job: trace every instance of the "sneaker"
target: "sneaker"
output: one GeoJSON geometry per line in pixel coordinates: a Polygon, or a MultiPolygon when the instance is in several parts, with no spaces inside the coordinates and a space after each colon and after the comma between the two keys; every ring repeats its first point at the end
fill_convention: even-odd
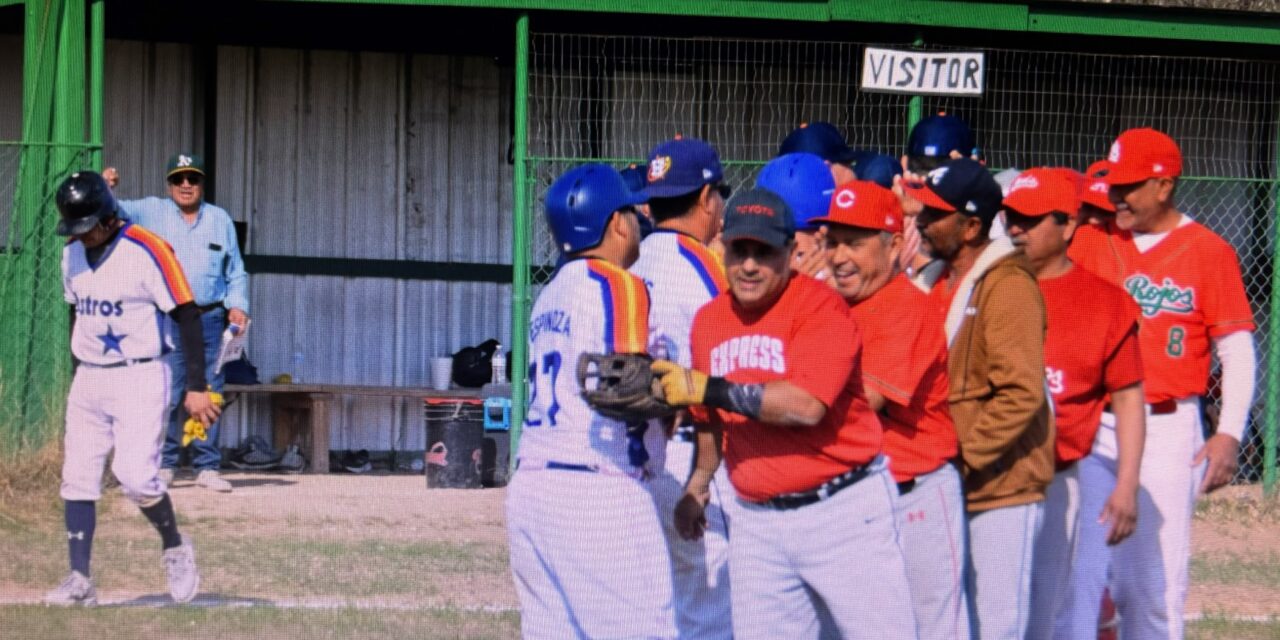
{"type": "Polygon", "coordinates": [[[200,575],[196,565],[194,549],[188,536],[182,534],[182,545],[164,550],[162,557],[165,567],[170,592],[174,601],[178,603],[187,603],[195,598],[200,582],[200,575]]]}
{"type": "Polygon", "coordinates": [[[219,471],[212,469],[208,469],[199,472],[196,481],[198,485],[208,489],[223,492],[232,492],[232,485],[227,481],[221,477],[219,471]]]}
{"type": "Polygon", "coordinates": [[[44,601],[45,605],[60,606],[72,606],[76,605],[91,606],[97,605],[96,590],[90,578],[76,571],[71,571],[58,587],[45,594],[44,601]]]}
{"type": "Polygon", "coordinates": [[[158,472],[157,477],[161,484],[167,489],[173,482],[175,478],[175,469],[169,468],[161,468],[158,472]]]}

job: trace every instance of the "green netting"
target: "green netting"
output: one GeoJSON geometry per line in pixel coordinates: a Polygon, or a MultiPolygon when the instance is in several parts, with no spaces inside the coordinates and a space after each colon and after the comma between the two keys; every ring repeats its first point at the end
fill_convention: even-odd
{"type": "Polygon", "coordinates": [[[69,307],[63,302],[60,269],[62,239],[54,234],[55,214],[52,192],[65,176],[89,163],[89,150],[83,146],[27,145],[0,142],[0,342],[0,452],[12,452],[40,446],[59,434],[69,377],[70,357],[67,345],[69,307]]]}
{"type": "MultiPolygon", "coordinates": [[[[911,110],[908,96],[863,93],[857,88],[864,43],[555,34],[533,34],[530,46],[529,93],[529,177],[533,187],[529,213],[534,219],[530,253],[536,283],[548,278],[557,253],[542,221],[541,198],[551,181],[564,170],[583,161],[641,162],[651,146],[676,134],[704,138],[716,146],[727,167],[727,180],[739,188],[752,182],[756,169],[773,156],[781,139],[800,122],[826,120],[841,128],[851,144],[896,155],[902,153],[911,110]]],[[[1069,166],[1081,170],[1103,156],[1117,133],[1132,126],[1154,126],[1178,139],[1186,157],[1186,177],[1179,189],[1180,207],[1230,241],[1238,252],[1258,328],[1259,379],[1252,425],[1242,451],[1240,481],[1256,481],[1264,470],[1263,403],[1276,379],[1267,358],[1278,189],[1275,144],[1280,113],[1280,65],[1266,61],[1207,58],[1106,55],[1081,52],[1020,51],[970,47],[987,52],[987,88],[983,98],[923,98],[918,104],[923,115],[945,110],[965,118],[975,128],[982,153],[991,167],[1069,166]]],[[[1216,377],[1206,403],[1212,415],[1217,393],[1216,377]]]]}

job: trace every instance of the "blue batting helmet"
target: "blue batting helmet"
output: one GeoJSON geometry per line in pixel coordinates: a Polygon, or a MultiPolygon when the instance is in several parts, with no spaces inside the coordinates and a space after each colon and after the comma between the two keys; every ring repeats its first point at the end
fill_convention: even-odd
{"type": "Polygon", "coordinates": [[[831,198],[836,186],[829,167],[820,156],[810,153],[791,153],[777,157],[765,165],[756,180],[756,186],[771,191],[782,198],[793,211],[796,228],[802,230],[810,227],[809,219],[828,215],[831,198]]]}
{"type": "Polygon", "coordinates": [[[592,163],[573,168],[562,175],[548,189],[545,199],[545,211],[548,224],[559,249],[567,254],[595,247],[602,241],[605,228],[613,213],[619,209],[647,202],[647,197],[642,193],[632,192],[619,172],[608,165],[592,163]]]}
{"type": "Polygon", "coordinates": [[[892,188],[894,176],[902,176],[903,170],[900,160],[884,154],[871,152],[866,154],[854,165],[853,170],[858,180],[873,182],[884,188],[892,188]]]}

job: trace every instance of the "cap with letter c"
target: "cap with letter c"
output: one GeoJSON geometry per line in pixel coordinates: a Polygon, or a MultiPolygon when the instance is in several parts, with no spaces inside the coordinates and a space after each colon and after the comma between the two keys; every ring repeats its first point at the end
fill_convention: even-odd
{"type": "Polygon", "coordinates": [[[893,192],[873,182],[861,180],[856,180],[844,184],[837,188],[831,200],[830,211],[826,216],[812,220],[812,224],[835,224],[898,233],[903,231],[903,213],[899,199],[893,192]]]}

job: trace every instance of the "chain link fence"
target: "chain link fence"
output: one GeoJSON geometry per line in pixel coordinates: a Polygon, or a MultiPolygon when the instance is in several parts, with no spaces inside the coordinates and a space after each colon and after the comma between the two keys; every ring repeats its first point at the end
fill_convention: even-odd
{"type": "MultiPolygon", "coordinates": [[[[782,137],[804,121],[830,121],[843,130],[851,145],[900,155],[909,129],[910,96],[860,92],[858,85],[864,43],[710,39],[542,33],[531,36],[529,83],[529,153],[533,226],[531,254],[536,283],[547,280],[558,255],[542,217],[541,200],[556,175],[580,162],[642,163],[650,147],[677,134],[705,139],[716,146],[726,166],[727,180],[737,189],[751,184],[756,169],[773,156],[782,137]]],[[[1262,400],[1276,379],[1266,358],[1280,177],[1277,173],[1277,124],[1280,119],[1280,65],[1269,61],[1008,50],[971,47],[987,54],[987,90],[982,98],[919,97],[920,113],[948,112],[972,124],[983,156],[990,167],[1068,166],[1081,170],[1105,155],[1116,134],[1129,127],[1153,126],[1178,139],[1185,157],[1184,178],[1178,190],[1179,207],[1227,239],[1237,249],[1258,328],[1259,378],[1251,429],[1244,445],[1238,482],[1258,481],[1264,465],[1262,400]]],[[[1215,372],[1206,407],[1213,416],[1218,392],[1215,372]]]]}
{"type": "Polygon", "coordinates": [[[70,357],[67,344],[69,307],[63,302],[60,268],[62,239],[56,236],[53,197],[56,186],[69,174],[90,164],[90,149],[84,146],[34,145],[0,142],[0,313],[4,314],[0,334],[0,453],[20,452],[42,446],[61,433],[63,410],[69,381],[70,357]]]}

